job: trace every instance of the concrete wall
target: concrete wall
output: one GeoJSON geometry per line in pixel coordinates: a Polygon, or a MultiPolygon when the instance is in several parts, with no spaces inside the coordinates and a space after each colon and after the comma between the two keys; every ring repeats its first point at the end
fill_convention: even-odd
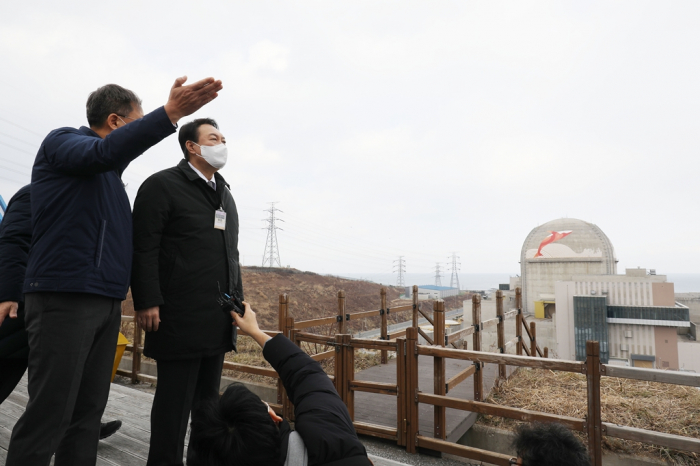
{"type": "MultiPolygon", "coordinates": [[[[631,366],[630,354],[637,354],[651,356],[656,355],[655,336],[655,327],[647,325],[615,324],[608,324],[610,358],[627,359],[631,366]],[[623,350],[621,345],[627,346],[627,351],[623,350]]],[[[675,328],[672,329],[675,334],[675,328]]]]}
{"type": "MultiPolygon", "coordinates": [[[[516,453],[511,445],[513,440],[513,433],[506,430],[475,424],[458,442],[459,444],[490,451],[508,455],[515,455],[516,453]]],[[[665,465],[668,463],[658,460],[634,456],[609,453],[604,453],[602,460],[603,465],[608,466],[654,466],[665,465]]],[[[468,464],[482,464],[486,465],[490,463],[470,463],[468,464]]]]}
{"type": "Polygon", "coordinates": [[[555,295],[555,282],[560,281],[570,281],[574,275],[600,275],[605,273],[606,267],[606,262],[599,258],[552,259],[536,258],[538,259],[525,259],[524,267],[524,286],[523,307],[524,311],[534,315],[535,309],[534,301],[542,300],[542,295],[555,295]]]}
{"type": "Polygon", "coordinates": [[[653,302],[653,306],[657,306],[674,307],[675,305],[674,284],[666,282],[667,283],[652,283],[653,302]]]}
{"type": "Polygon", "coordinates": [[[576,360],[575,341],[574,329],[573,300],[575,286],[575,282],[562,282],[556,282],[555,291],[556,311],[555,315],[556,337],[556,351],[558,359],[576,360]]]}
{"type": "Polygon", "coordinates": [[[662,327],[658,326],[654,328],[656,353],[656,368],[660,369],[679,370],[679,360],[677,334],[677,329],[674,327],[662,327]]]}
{"type": "MultiPolygon", "coordinates": [[[[545,347],[549,348],[551,359],[556,353],[556,335],[554,329],[554,322],[550,319],[536,319],[533,317],[528,317],[528,321],[532,321],[536,322],[538,344],[543,351],[545,347]]],[[[483,331],[482,336],[482,351],[496,352],[498,346],[497,337],[497,327],[493,326],[483,331]]],[[[496,299],[482,300],[481,309],[482,322],[496,317],[496,299]]],[[[515,328],[516,320],[514,316],[505,321],[505,341],[507,342],[515,338],[515,328]]],[[[463,301],[463,324],[466,326],[473,325],[472,318],[472,301],[463,301]]],[[[511,310],[507,297],[504,301],[504,313],[511,310]]],[[[468,335],[467,340],[469,349],[473,349],[473,338],[468,335]]],[[[515,354],[514,346],[509,352],[515,354]]],[[[523,333],[527,339],[525,332],[523,333]]]]}
{"type": "Polygon", "coordinates": [[[679,366],[680,370],[691,371],[698,373],[700,373],[700,358],[697,356],[700,355],[700,342],[694,341],[678,341],[678,350],[679,366]]]}

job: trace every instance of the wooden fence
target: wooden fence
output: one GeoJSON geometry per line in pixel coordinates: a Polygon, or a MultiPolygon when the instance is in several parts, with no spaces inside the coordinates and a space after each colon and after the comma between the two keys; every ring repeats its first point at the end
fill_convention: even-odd
{"type": "MultiPolygon", "coordinates": [[[[649,443],[679,450],[700,452],[700,440],[692,438],[601,422],[600,380],[602,376],[651,381],[700,387],[700,374],[605,365],[600,363],[598,342],[587,341],[587,361],[567,361],[548,358],[548,348],[542,350],[537,343],[535,322],[528,322],[522,311],[522,297],[520,288],[516,289],[516,309],[504,313],[502,291],[496,292],[497,318],[481,322],[481,300],[479,295],[472,296],[472,325],[450,334],[446,334],[444,302],[434,301],[432,315],[420,309],[415,286],[412,305],[391,308],[387,307],[385,290],[380,291],[380,310],[347,313],[344,292],[338,292],[338,313],[333,316],[296,322],[289,314],[289,298],[286,294],[279,297],[278,330],[265,332],[271,336],[281,333],[299,345],[305,342],[322,346],[324,351],[310,356],[317,361],[334,358],[334,373],[329,375],[348,410],[358,433],[393,440],[412,454],[422,448],[500,465],[515,464],[515,457],[465,446],[446,441],[446,408],[499,416],[527,422],[559,422],[574,430],[587,433],[592,466],[602,465],[602,437],[606,436],[649,443]],[[588,414],[582,419],[484,403],[483,368],[486,363],[499,364],[499,377],[506,378],[506,366],[537,368],[586,374],[588,414]],[[396,427],[354,421],[354,392],[366,392],[396,397],[397,414],[396,427]],[[355,350],[373,350],[381,352],[381,363],[387,363],[389,351],[396,354],[396,384],[355,380],[355,350]],[[347,322],[381,316],[380,339],[356,338],[347,333],[347,322]],[[418,367],[420,355],[433,357],[434,377],[434,394],[420,392],[418,386],[418,367]],[[421,435],[418,429],[419,402],[434,406],[433,437],[421,435]],[[396,332],[388,333],[388,314],[412,311],[411,327],[396,332]],[[447,396],[450,390],[470,376],[474,377],[474,401],[447,396]],[[473,364],[450,379],[445,378],[445,359],[469,360],[473,364]],[[497,334],[497,353],[482,351],[482,333],[495,325],[497,334]],[[505,342],[505,322],[515,317],[515,339],[505,342]],[[338,328],[333,336],[304,331],[332,324],[338,328]],[[418,326],[420,315],[434,327],[432,338],[418,326]],[[473,346],[469,351],[466,338],[472,334],[473,346]],[[419,345],[419,335],[429,344],[419,345]],[[507,354],[515,346],[515,354],[507,354]]],[[[277,403],[270,403],[271,407],[288,419],[293,419],[293,408],[275,371],[271,369],[226,361],[223,368],[277,379],[278,389],[277,403]]],[[[121,320],[135,324],[134,342],[126,347],[133,355],[132,371],[119,370],[118,374],[129,377],[134,381],[156,382],[156,378],[140,373],[141,331],[132,316],[123,316],[121,320]]]]}

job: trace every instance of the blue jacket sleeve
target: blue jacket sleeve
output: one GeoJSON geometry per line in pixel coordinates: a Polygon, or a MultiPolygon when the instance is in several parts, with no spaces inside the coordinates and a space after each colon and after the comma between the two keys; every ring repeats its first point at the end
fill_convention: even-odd
{"type": "Polygon", "coordinates": [[[30,187],[26,186],[18,191],[9,202],[6,213],[0,224],[0,302],[8,301],[23,302],[23,285],[32,235],[30,187]]]}
{"type": "Polygon", "coordinates": [[[152,146],[156,144],[169,135],[175,132],[175,127],[171,122],[162,106],[142,118],[117,129],[112,132],[103,139],[96,137],[87,136],[74,128],[61,128],[53,131],[46,137],[39,152],[38,157],[44,157],[47,163],[56,171],[63,174],[88,176],[116,170],[122,172],[128,164],[152,146]]]}

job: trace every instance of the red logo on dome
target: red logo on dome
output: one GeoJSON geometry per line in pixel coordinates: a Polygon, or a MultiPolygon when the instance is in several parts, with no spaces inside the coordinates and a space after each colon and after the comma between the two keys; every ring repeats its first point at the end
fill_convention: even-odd
{"type": "Polygon", "coordinates": [[[555,231],[550,231],[550,235],[545,238],[540,244],[537,252],[534,257],[541,257],[543,256],[541,252],[544,247],[565,237],[572,233],[572,230],[564,231],[559,232],[555,231]]]}

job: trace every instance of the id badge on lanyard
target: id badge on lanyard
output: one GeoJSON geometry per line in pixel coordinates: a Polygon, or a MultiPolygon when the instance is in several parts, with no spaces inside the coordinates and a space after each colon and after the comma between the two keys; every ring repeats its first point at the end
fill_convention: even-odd
{"type": "Polygon", "coordinates": [[[215,217],[214,228],[217,229],[221,230],[225,230],[226,224],[226,213],[223,209],[223,207],[220,207],[219,209],[215,211],[215,217]]]}

